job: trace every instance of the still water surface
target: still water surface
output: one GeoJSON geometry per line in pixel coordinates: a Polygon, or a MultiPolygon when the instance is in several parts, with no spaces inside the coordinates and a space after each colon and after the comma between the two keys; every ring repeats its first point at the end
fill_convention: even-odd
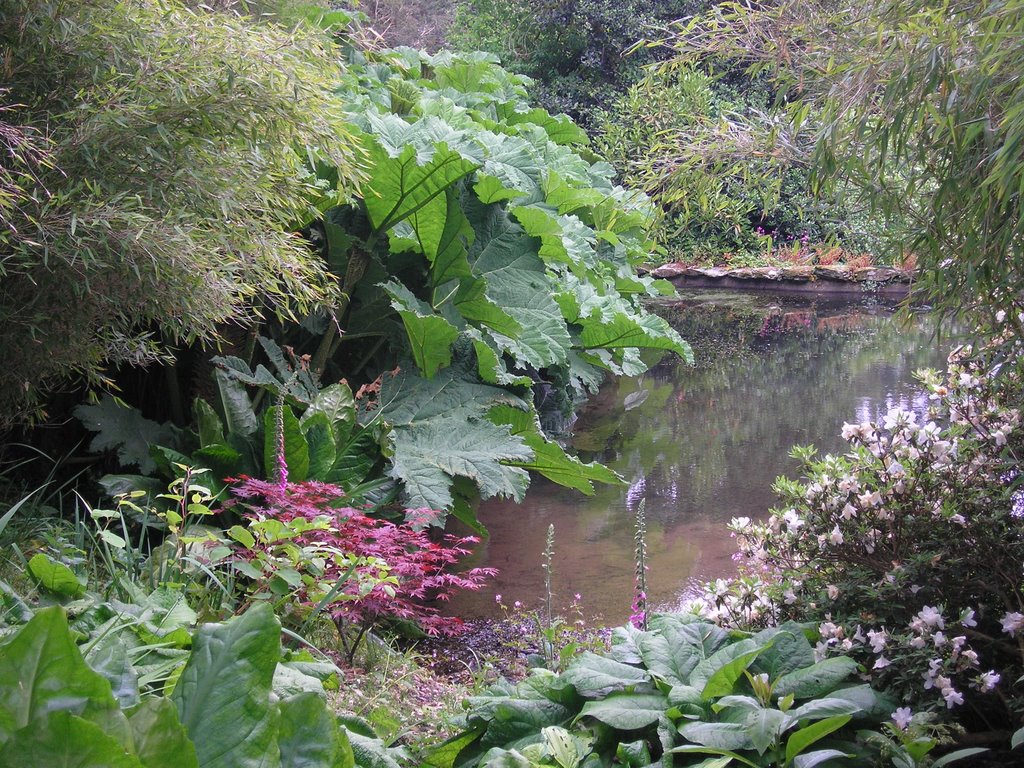
{"type": "Polygon", "coordinates": [[[536,478],[524,502],[490,501],[477,514],[492,535],[480,547],[471,564],[495,566],[501,571],[492,588],[458,597],[451,609],[461,616],[496,616],[496,593],[507,606],[518,600],[527,608],[536,607],[544,592],[541,559],[549,523],[555,526],[554,592],[556,606],[564,610],[578,593],[584,616],[619,624],[628,618],[633,586],[633,515],[640,499],[646,499],[649,560],[648,592],[652,606],[674,607],[695,584],[734,573],[733,544],[724,525],[735,516],[763,517],[775,501],[770,487],[777,475],[795,475],[797,463],[787,455],[794,444],[815,444],[822,452],[843,450],[839,432],[843,421],[875,419],[896,405],[922,412],[927,401],[912,374],[922,367],[942,368],[951,341],[936,338],[934,321],[921,312],[900,323],[887,306],[725,292],[693,294],[658,309],[695,347],[696,366],[666,359],[640,379],[611,380],[583,408],[565,440],[584,460],[601,460],[627,480],[621,488],[602,487],[591,498],[536,478]]]}

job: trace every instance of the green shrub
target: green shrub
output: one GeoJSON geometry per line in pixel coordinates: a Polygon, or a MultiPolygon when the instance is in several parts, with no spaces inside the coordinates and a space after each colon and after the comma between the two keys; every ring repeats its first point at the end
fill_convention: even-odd
{"type": "Polygon", "coordinates": [[[656,236],[670,259],[740,265],[742,260],[814,261],[816,245],[839,244],[851,257],[865,252],[883,253],[883,225],[865,216],[854,199],[819,198],[810,191],[810,173],[799,137],[777,137],[787,151],[772,151],[762,135],[749,129],[749,122],[760,122],[759,130],[769,132],[783,127],[773,112],[773,93],[757,78],[717,78],[690,66],[650,72],[619,97],[608,110],[598,112],[595,147],[615,166],[625,184],[646,191],[662,211],[656,236]]]}
{"type": "Polygon", "coordinates": [[[540,104],[553,113],[565,112],[588,127],[592,127],[595,110],[609,106],[616,96],[642,76],[642,68],[659,57],[659,50],[643,48],[626,55],[633,44],[650,35],[652,28],[703,9],[708,4],[703,0],[675,0],[667,3],[644,0],[614,1],[548,0],[538,3],[528,3],[521,0],[459,0],[449,40],[454,47],[464,50],[483,50],[497,54],[508,68],[535,79],[533,94],[540,104]]]}
{"type": "Polygon", "coordinates": [[[362,133],[370,177],[358,198],[327,211],[315,234],[324,258],[341,285],[342,295],[326,311],[282,330],[277,341],[294,349],[296,369],[306,365],[313,381],[350,380],[359,393],[358,430],[365,434],[371,425],[386,475],[399,483],[404,507],[456,512],[471,522],[470,498],[500,495],[521,499],[532,471],[584,492],[592,492],[592,482],[619,482],[606,468],[575,461],[543,433],[541,417],[564,418],[609,372],[636,375],[666,351],[690,358],[689,348],[665,322],[645,309],[644,300],[672,288],[635,274],[636,265],[647,258],[650,208],[646,199],[611,183],[611,169],[587,150],[588,136],[566,116],[555,117],[528,102],[523,79],[500,68],[488,54],[427,54],[407,48],[355,57],[343,93],[350,106],[346,116],[362,133]]]}

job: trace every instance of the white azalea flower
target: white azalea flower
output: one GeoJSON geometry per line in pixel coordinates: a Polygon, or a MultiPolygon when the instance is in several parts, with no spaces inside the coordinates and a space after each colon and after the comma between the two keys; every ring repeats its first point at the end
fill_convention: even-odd
{"type": "Polygon", "coordinates": [[[895,724],[899,729],[904,730],[911,724],[913,717],[912,710],[908,707],[899,707],[892,713],[891,717],[895,724]]]}
{"type": "Polygon", "coordinates": [[[1013,636],[1024,626],[1024,616],[1019,612],[1009,612],[1003,616],[1000,620],[1002,624],[1002,631],[1013,636]]]}
{"type": "Polygon", "coordinates": [[[951,709],[957,705],[962,705],[964,701],[963,695],[950,686],[946,686],[940,690],[948,708],[951,709]]]}
{"type": "Polygon", "coordinates": [[[929,627],[943,629],[944,627],[944,620],[942,615],[938,608],[931,606],[924,606],[917,615],[920,620],[929,627]]]}
{"type": "Polygon", "coordinates": [[[981,675],[978,679],[981,692],[987,692],[993,690],[1002,677],[994,671],[990,671],[981,675]]]}
{"type": "Polygon", "coordinates": [[[880,653],[885,649],[889,636],[886,630],[882,629],[880,630],[869,630],[867,634],[868,640],[874,653],[880,653]]]}

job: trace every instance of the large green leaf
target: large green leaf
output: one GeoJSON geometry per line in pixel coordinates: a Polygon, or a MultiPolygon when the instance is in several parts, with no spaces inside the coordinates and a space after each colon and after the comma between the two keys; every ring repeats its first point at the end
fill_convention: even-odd
{"type": "Polygon", "coordinates": [[[418,299],[404,286],[393,281],[389,281],[381,286],[392,298],[392,307],[399,313],[405,327],[411,352],[418,368],[428,378],[432,378],[440,368],[445,367],[451,363],[452,355],[451,347],[460,332],[446,319],[433,311],[431,307],[418,299]]]}
{"type": "Polygon", "coordinates": [[[264,470],[269,479],[277,479],[278,465],[278,456],[281,446],[280,441],[283,435],[284,456],[289,480],[293,482],[302,482],[309,476],[310,462],[309,447],[300,423],[289,405],[268,407],[264,415],[264,448],[263,452],[264,470]],[[279,417],[284,434],[279,436],[279,417]]]}
{"type": "Polygon", "coordinates": [[[300,422],[305,429],[308,420],[319,414],[323,414],[331,425],[336,444],[348,437],[355,422],[356,418],[355,402],[351,390],[347,384],[335,383],[321,389],[300,418],[300,422]]]}
{"type": "Polygon", "coordinates": [[[747,639],[725,646],[697,665],[690,676],[690,685],[700,689],[705,700],[725,696],[733,692],[735,684],[757,656],[771,645],[763,645],[752,639],[747,639]]]}
{"type": "Polygon", "coordinates": [[[389,474],[405,484],[408,506],[444,510],[452,504],[451,484],[457,476],[474,480],[483,496],[503,495],[521,499],[528,484],[528,474],[518,467],[504,466],[503,461],[526,461],[533,455],[521,439],[510,434],[508,428],[491,423],[485,416],[492,406],[503,403],[525,408],[527,404],[507,391],[474,382],[464,368],[452,366],[439,372],[433,379],[427,380],[405,371],[383,382],[380,397],[381,407],[367,416],[388,422],[392,427],[390,438],[393,463],[389,474]]]}
{"type": "Polygon", "coordinates": [[[745,722],[753,747],[762,755],[772,746],[779,743],[782,734],[792,722],[791,718],[779,710],[767,707],[760,707],[748,714],[745,722]]]}
{"type": "Polygon", "coordinates": [[[80,405],[75,408],[74,414],[88,430],[96,433],[90,444],[90,450],[97,452],[116,450],[119,462],[124,466],[136,464],[142,474],[151,474],[156,468],[150,456],[149,446],[153,444],[176,445],[180,430],[170,424],[160,424],[144,417],[136,408],[127,407],[120,401],[105,393],[98,403],[93,405],[80,405]]]}
{"type": "Polygon", "coordinates": [[[484,748],[492,746],[512,746],[519,738],[538,742],[541,729],[548,726],[564,724],[572,714],[567,707],[545,699],[519,699],[514,698],[500,700],[491,710],[492,719],[482,740],[484,748]]]}
{"type": "Polygon", "coordinates": [[[642,728],[657,722],[665,713],[668,706],[667,698],[661,693],[628,693],[624,692],[611,694],[600,700],[588,702],[581,711],[581,716],[589,716],[615,728],[625,730],[632,730],[642,728]]]}
{"type": "Polygon", "coordinates": [[[561,215],[546,206],[532,205],[512,209],[512,213],[527,233],[542,240],[538,254],[546,264],[563,264],[579,275],[586,273],[586,269],[596,267],[597,255],[594,246],[594,233],[574,216],[561,215]]]}
{"type": "Polygon", "coordinates": [[[280,626],[269,605],[262,604],[224,623],[203,625],[196,633],[191,656],[176,685],[171,697],[178,709],[181,722],[194,744],[200,768],[276,768],[280,762],[277,749],[278,711],[270,702],[273,674],[280,655],[280,626]]]}
{"type": "Polygon", "coordinates": [[[525,196],[530,197],[538,194],[540,187],[541,168],[534,147],[519,137],[504,135],[483,130],[474,132],[474,140],[484,149],[484,163],[477,173],[477,181],[474,189],[483,203],[493,203],[525,196]]]}
{"type": "Polygon", "coordinates": [[[138,675],[128,658],[128,648],[118,631],[112,630],[101,635],[86,647],[85,658],[90,667],[105,677],[110,684],[113,694],[122,708],[127,708],[136,704],[139,699],[139,686],[138,675]]]}
{"type": "Polygon", "coordinates": [[[368,183],[364,187],[364,202],[372,227],[378,231],[383,231],[406,219],[411,224],[425,253],[437,253],[445,228],[447,205],[444,191],[476,169],[477,165],[443,144],[436,144],[430,158],[421,164],[415,146],[407,145],[398,157],[393,157],[380,145],[371,148],[371,166],[368,183]]]}
{"type": "Polygon", "coordinates": [[[864,708],[855,702],[846,699],[828,697],[812,699],[799,707],[791,709],[788,714],[796,720],[819,719],[839,715],[852,715],[864,713],[864,708]]]}
{"type": "Polygon", "coordinates": [[[215,371],[215,376],[228,434],[234,434],[244,437],[252,435],[258,431],[259,423],[244,385],[232,377],[222,368],[218,367],[215,371]]]}
{"type": "Polygon", "coordinates": [[[34,617],[0,647],[0,742],[6,741],[13,733],[58,710],[99,722],[103,722],[118,708],[107,680],[89,667],[72,638],[63,609],[56,606],[38,610],[34,617]]]}
{"type": "Polygon", "coordinates": [[[850,715],[840,715],[813,723],[793,733],[789,738],[786,744],[786,757],[787,763],[791,761],[809,746],[841,728],[851,719],[850,715]]]}
{"type": "MultiPolygon", "coordinates": [[[[518,323],[521,329],[516,337],[499,337],[511,354],[537,368],[565,363],[571,341],[559,308],[551,296],[558,290],[545,273],[545,268],[529,238],[507,223],[505,227],[497,231],[482,247],[473,266],[474,273],[486,281],[486,296],[518,323]]],[[[478,245],[483,240],[478,236],[478,245]]]]}
{"type": "MultiPolygon", "coordinates": [[[[255,474],[260,470],[252,457],[253,452],[251,447],[246,444],[241,444],[246,450],[244,454],[233,446],[224,444],[210,444],[194,452],[191,457],[193,464],[208,469],[217,481],[230,477],[236,477],[242,474],[255,474]]],[[[244,439],[234,434],[234,439],[236,443],[243,443],[244,439]]]]}
{"type": "Polygon", "coordinates": [[[355,764],[361,768],[403,768],[395,758],[389,752],[379,739],[369,737],[350,730],[347,735],[354,758],[355,764]]]}
{"type": "Polygon", "coordinates": [[[426,768],[453,768],[456,760],[461,752],[479,739],[482,729],[477,728],[467,730],[452,737],[429,751],[424,758],[426,768]]]}
{"type": "MultiPolygon", "coordinates": [[[[191,645],[191,629],[198,619],[197,615],[187,602],[183,591],[170,586],[162,586],[144,596],[137,596],[133,602],[117,606],[123,613],[133,616],[136,620],[132,625],[133,630],[145,643],[158,644],[183,648],[191,645]]],[[[151,559],[158,559],[164,554],[155,550],[151,559]]]]}
{"type": "Polygon", "coordinates": [[[557,209],[560,214],[573,213],[600,203],[605,199],[605,193],[591,187],[570,185],[559,173],[549,172],[544,182],[544,187],[546,202],[557,209]]]}
{"type": "Polygon", "coordinates": [[[467,329],[467,332],[478,331],[485,332],[489,331],[502,337],[518,339],[523,331],[522,325],[486,294],[487,284],[483,279],[472,277],[462,281],[451,297],[452,303],[460,315],[475,328],[467,329]]]}
{"type": "Polygon", "coordinates": [[[842,656],[826,659],[811,666],[797,670],[782,676],[775,683],[773,691],[776,696],[785,696],[791,694],[798,699],[817,697],[832,693],[837,686],[857,670],[857,663],[848,657],[842,656]]]}
{"type": "Polygon", "coordinates": [[[504,496],[521,501],[529,483],[529,476],[523,469],[505,464],[532,459],[532,452],[520,439],[511,435],[507,427],[495,425],[485,420],[466,421],[457,411],[413,428],[397,430],[393,433],[393,462],[390,474],[405,484],[407,505],[414,508],[447,509],[453,502],[450,490],[453,479],[458,476],[469,478],[476,483],[483,497],[504,496]]]}
{"type": "Polygon", "coordinates": [[[281,714],[279,744],[281,759],[281,768],[352,768],[354,764],[352,749],[344,732],[338,727],[333,716],[328,710],[322,698],[316,693],[309,692],[282,699],[279,706],[281,714]]]}
{"type": "Polygon", "coordinates": [[[335,463],[324,480],[328,482],[339,484],[347,491],[364,482],[379,458],[380,450],[372,430],[359,428],[354,430],[345,442],[337,446],[335,463]]]}
{"type": "Polygon", "coordinates": [[[304,434],[308,450],[309,460],[308,477],[313,480],[324,481],[335,464],[337,457],[337,452],[334,434],[331,423],[327,415],[322,412],[317,412],[308,417],[301,420],[301,428],[304,434]]]}
{"type": "Polygon", "coordinates": [[[619,690],[628,686],[649,682],[650,678],[646,671],[590,652],[585,652],[579,656],[562,676],[565,681],[573,685],[580,694],[585,697],[599,696],[611,690],[619,690]]]}
{"type": "Polygon", "coordinates": [[[773,644],[750,667],[752,673],[763,673],[768,675],[768,679],[773,681],[784,675],[799,669],[812,666],[815,662],[813,648],[798,624],[789,621],[784,626],[763,630],[753,638],[763,643],[770,639],[773,644]]]}
{"type": "Polygon", "coordinates": [[[480,378],[488,384],[496,384],[509,387],[527,387],[532,385],[533,381],[529,376],[510,373],[498,344],[489,335],[474,328],[467,329],[466,334],[472,341],[477,357],[477,368],[480,378]]]}
{"type": "Polygon", "coordinates": [[[728,643],[729,635],[726,630],[708,622],[692,620],[688,617],[668,614],[657,614],[649,622],[651,632],[645,633],[636,640],[643,660],[652,673],[670,681],[674,678],[683,684],[689,682],[691,674],[698,664],[712,655],[728,643]]]}
{"type": "Polygon", "coordinates": [[[475,233],[462,208],[459,197],[453,189],[447,189],[445,198],[446,210],[445,223],[435,252],[425,254],[431,263],[430,278],[431,286],[435,288],[451,281],[468,278],[471,273],[467,255],[468,246],[474,241],[475,233]]]}
{"type": "Polygon", "coordinates": [[[203,398],[196,398],[193,404],[193,419],[196,425],[199,437],[200,446],[204,447],[215,444],[223,444],[225,439],[223,423],[214,409],[203,398]]]}
{"type": "Polygon", "coordinates": [[[673,685],[682,685],[686,684],[693,669],[704,657],[699,646],[689,643],[672,642],[672,638],[660,633],[646,633],[637,641],[643,662],[651,674],[673,685]]]}
{"type": "Polygon", "coordinates": [[[379,396],[380,408],[360,413],[362,423],[385,421],[395,427],[415,427],[435,419],[443,418],[454,411],[462,409],[468,419],[484,418],[494,405],[507,404],[526,410],[529,406],[523,399],[503,389],[477,382],[465,368],[452,365],[430,380],[424,379],[405,369],[393,376],[384,375],[379,396]]]}
{"type": "Polygon", "coordinates": [[[556,144],[571,145],[589,145],[589,139],[583,129],[578,126],[566,115],[553,116],[540,107],[521,111],[502,110],[502,116],[506,124],[513,126],[529,125],[541,127],[549,139],[556,144]]]}
{"type": "MultiPolygon", "coordinates": [[[[119,740],[107,734],[99,725],[74,715],[64,709],[50,712],[14,734],[0,749],[0,765],[21,768],[143,768],[143,763],[135,756],[127,752],[119,740]]],[[[179,764],[187,767],[187,761],[179,764]]]]}
{"type": "Polygon", "coordinates": [[[73,571],[67,566],[43,553],[37,553],[28,561],[28,570],[37,583],[47,591],[58,596],[75,598],[82,596],[85,592],[85,587],[78,579],[73,571]]]}
{"type": "Polygon", "coordinates": [[[146,768],[199,768],[195,749],[179,720],[176,706],[170,699],[164,698],[148,697],[128,712],[128,721],[132,732],[135,751],[146,768]]]}
{"type": "Polygon", "coordinates": [[[533,459],[523,462],[507,462],[513,465],[537,472],[557,483],[580,491],[587,495],[594,495],[593,481],[616,485],[623,484],[621,478],[608,468],[598,463],[584,463],[574,457],[569,457],[559,445],[546,439],[542,432],[537,414],[505,406],[498,406],[489,413],[491,420],[500,425],[507,425],[512,435],[521,437],[533,453],[533,459]]]}
{"type": "Polygon", "coordinates": [[[707,702],[702,698],[700,689],[687,685],[673,685],[669,691],[668,697],[670,706],[675,710],[671,717],[680,716],[702,718],[706,716],[708,711],[707,702]]]}
{"type": "Polygon", "coordinates": [[[846,702],[857,707],[860,713],[867,717],[878,719],[886,719],[891,712],[898,706],[898,701],[889,694],[877,691],[867,684],[848,686],[844,682],[842,687],[835,687],[824,694],[828,700],[837,700],[846,702]]]}
{"type": "Polygon", "coordinates": [[[587,317],[581,318],[584,328],[580,335],[580,342],[585,349],[598,349],[649,348],[673,351],[689,363],[693,361],[692,350],[663,319],[649,314],[630,317],[620,314],[608,322],[589,322],[587,317]]]}
{"type": "Polygon", "coordinates": [[[741,723],[689,722],[679,727],[679,734],[691,742],[720,750],[726,750],[730,751],[752,749],[753,743],[746,725],[741,723]]]}

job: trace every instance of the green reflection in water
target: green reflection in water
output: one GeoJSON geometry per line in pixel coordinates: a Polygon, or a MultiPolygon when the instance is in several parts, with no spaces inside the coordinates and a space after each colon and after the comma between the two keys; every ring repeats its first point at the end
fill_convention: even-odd
{"type": "Polygon", "coordinates": [[[927,404],[912,375],[921,367],[942,367],[951,342],[936,339],[934,321],[922,312],[898,321],[888,307],[746,294],[698,294],[657,308],[693,345],[698,362],[692,369],[670,359],[639,379],[612,380],[583,408],[567,439],[584,460],[597,459],[614,468],[630,485],[602,490],[590,498],[536,479],[522,505],[499,501],[483,504],[478,515],[491,532],[473,562],[501,569],[494,591],[461,597],[452,608],[463,615],[494,615],[496,591],[507,605],[518,599],[528,606],[538,603],[543,587],[540,559],[548,523],[556,529],[555,604],[567,605],[579,592],[587,615],[616,623],[626,620],[632,596],[632,509],[646,496],[650,557],[649,593],[653,604],[674,605],[688,584],[730,574],[734,547],[723,525],[734,516],[762,517],[775,501],[769,487],[779,474],[792,474],[796,465],[787,455],[793,444],[814,444],[823,451],[842,450],[841,422],[879,417],[896,404],[922,411],[927,404]]]}

